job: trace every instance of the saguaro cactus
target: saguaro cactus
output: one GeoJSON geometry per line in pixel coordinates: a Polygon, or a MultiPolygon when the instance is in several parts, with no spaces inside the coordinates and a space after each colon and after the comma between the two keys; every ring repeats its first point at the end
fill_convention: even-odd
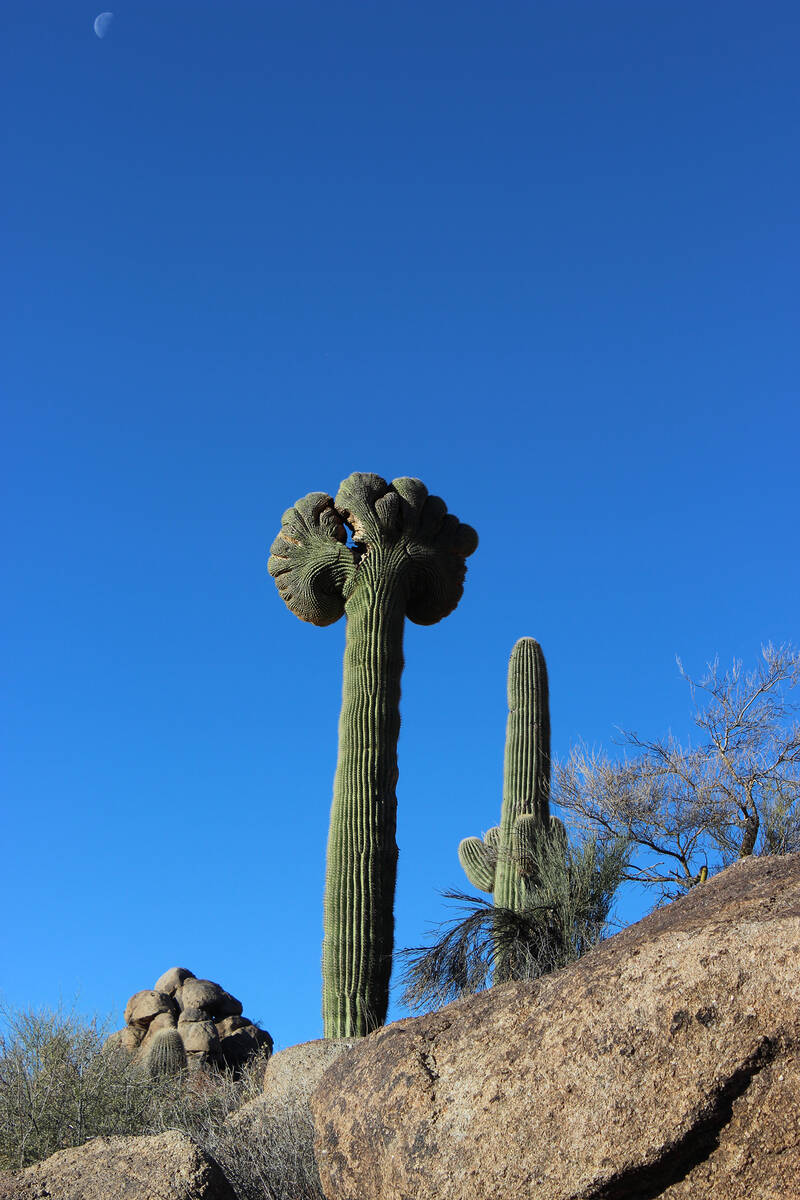
{"type": "Polygon", "coordinates": [[[477,547],[477,533],[447,512],[446,505],[415,478],[397,478],[390,484],[375,474],[355,473],[343,481],[335,499],[324,493],[310,493],[284,514],[280,533],[272,546],[268,567],[287,606],[302,619],[324,627],[346,613],[347,625],[339,745],[328,846],[323,952],[323,1019],[326,1038],[362,1036],[383,1022],[387,1013],[393,942],[393,907],[397,862],[396,823],[397,744],[405,617],[421,625],[435,624],[455,608],[463,592],[466,559],[477,547]],[[346,529],[351,530],[353,544],[348,547],[346,529]]]}
{"type": "MultiPolygon", "coordinates": [[[[479,889],[493,894],[495,905],[521,911],[535,882],[535,859],[537,842],[547,836],[564,836],[562,823],[550,815],[550,725],[547,668],[540,644],[532,638],[522,638],[514,646],[509,663],[508,680],[508,715],[504,767],[504,785],[500,825],[489,830],[483,838],[469,837],[460,842],[458,852],[460,862],[471,883],[479,889]]],[[[504,966],[499,961],[496,974],[503,978],[504,966]]]]}

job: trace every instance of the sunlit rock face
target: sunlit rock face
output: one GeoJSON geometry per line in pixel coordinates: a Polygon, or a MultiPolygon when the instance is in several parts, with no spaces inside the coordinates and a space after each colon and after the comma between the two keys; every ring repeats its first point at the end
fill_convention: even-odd
{"type": "Polygon", "coordinates": [[[781,1200],[798,1195],[800,1164],[800,855],[745,859],[610,939],[564,970],[535,982],[509,982],[416,1019],[395,1022],[363,1039],[327,1070],[310,1101],[315,1124],[315,1149],[326,1197],[338,1200],[518,1200],[686,1200],[723,1195],[728,1200],[781,1200]]]}

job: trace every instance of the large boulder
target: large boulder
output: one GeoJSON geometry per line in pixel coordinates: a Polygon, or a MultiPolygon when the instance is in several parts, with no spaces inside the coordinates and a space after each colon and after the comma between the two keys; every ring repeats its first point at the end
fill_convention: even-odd
{"type": "Polygon", "coordinates": [[[97,1138],[80,1147],[61,1151],[22,1172],[0,1172],[0,1200],[134,1200],[236,1200],[234,1192],[218,1165],[211,1159],[185,1134],[173,1131],[156,1136],[97,1138]]]}
{"type": "Polygon", "coordinates": [[[313,1146],[314,1129],[308,1100],[327,1068],[341,1055],[354,1046],[353,1039],[333,1039],[308,1042],[282,1050],[269,1059],[265,1072],[263,1094],[225,1118],[221,1140],[234,1146],[234,1156],[259,1165],[258,1175],[265,1185],[265,1194],[289,1197],[322,1197],[313,1146]]]}
{"type": "Polygon", "coordinates": [[[183,1009],[199,1008],[213,1018],[220,1019],[230,1016],[242,1015],[243,1007],[239,1001],[215,982],[192,977],[186,979],[180,988],[179,1003],[183,1009]]]}
{"type": "Polygon", "coordinates": [[[330,1067],[310,1101],[316,1128],[315,1148],[325,1194],[332,1200],[629,1200],[687,1200],[718,1195],[730,1200],[787,1200],[800,1190],[800,855],[744,860],[604,943],[577,963],[539,982],[507,984],[448,1006],[434,1015],[398,1022],[366,1038],[330,1067]]]}
{"type": "Polygon", "coordinates": [[[178,1031],[182,1039],[189,1064],[196,1066],[202,1066],[218,1063],[220,1056],[220,1040],[215,1023],[211,1020],[185,1021],[182,1017],[177,1026],[178,1031]]]}
{"type": "Polygon", "coordinates": [[[124,1017],[126,1025],[146,1029],[156,1016],[166,1012],[177,1017],[177,1008],[172,998],[165,993],[154,990],[145,990],[136,993],[130,998],[126,1006],[124,1017]]]}
{"type": "Polygon", "coordinates": [[[273,1043],[270,1034],[242,1016],[229,1016],[217,1022],[216,1026],[220,1042],[220,1054],[225,1064],[234,1069],[242,1067],[265,1046],[269,1055],[272,1055],[273,1043]]]}
{"type": "Polygon", "coordinates": [[[153,989],[174,997],[182,986],[185,980],[195,978],[192,972],[185,968],[181,967],[173,967],[164,973],[156,982],[153,989]]]}
{"type": "Polygon", "coordinates": [[[237,1128],[259,1126],[264,1126],[274,1119],[288,1119],[302,1124],[311,1123],[309,1098],[319,1084],[325,1071],[345,1052],[351,1050],[356,1043],[354,1039],[321,1039],[295,1045],[282,1050],[270,1057],[265,1071],[262,1095],[244,1105],[227,1119],[227,1123],[237,1128]]]}
{"type": "Polygon", "coordinates": [[[106,1040],[103,1046],[103,1052],[110,1053],[120,1051],[132,1056],[137,1053],[146,1034],[145,1030],[139,1027],[131,1026],[112,1033],[106,1040]]]}

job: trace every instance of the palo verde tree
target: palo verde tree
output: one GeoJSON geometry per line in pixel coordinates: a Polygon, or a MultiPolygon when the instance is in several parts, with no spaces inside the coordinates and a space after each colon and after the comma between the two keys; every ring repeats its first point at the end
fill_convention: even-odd
{"type": "Polygon", "coordinates": [[[449,614],[461,598],[467,558],[477,547],[477,533],[448,512],[445,503],[416,478],[397,478],[390,484],[378,475],[356,472],[343,481],[335,498],[320,492],[310,493],[283,514],[281,530],[272,546],[268,567],[287,606],[301,619],[324,627],[347,615],[342,706],[328,848],[323,941],[323,1016],[325,1037],[362,1036],[384,1022],[387,1011],[394,935],[393,908],[397,863],[396,818],[397,749],[404,621],[430,626],[449,614]]]}
{"type": "Polygon", "coordinates": [[[739,660],[723,672],[716,661],[709,664],[705,675],[696,681],[679,666],[692,694],[695,735],[684,745],[671,735],[651,740],[623,730],[623,743],[630,753],[619,761],[579,745],[565,762],[555,764],[553,782],[556,801],[581,826],[604,837],[623,837],[639,851],[626,877],[659,890],[661,900],[679,896],[725,865],[754,853],[775,854],[800,850],[800,697],[792,690],[800,686],[800,652],[790,645],[777,646],[764,645],[760,661],[752,671],[746,672],[739,660]]]}

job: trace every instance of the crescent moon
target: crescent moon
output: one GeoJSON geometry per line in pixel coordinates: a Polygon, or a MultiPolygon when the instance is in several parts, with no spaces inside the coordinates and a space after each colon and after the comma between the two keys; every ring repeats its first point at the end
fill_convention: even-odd
{"type": "Polygon", "coordinates": [[[115,15],[111,12],[102,12],[96,18],[93,25],[94,31],[98,38],[103,39],[109,31],[115,15]]]}

